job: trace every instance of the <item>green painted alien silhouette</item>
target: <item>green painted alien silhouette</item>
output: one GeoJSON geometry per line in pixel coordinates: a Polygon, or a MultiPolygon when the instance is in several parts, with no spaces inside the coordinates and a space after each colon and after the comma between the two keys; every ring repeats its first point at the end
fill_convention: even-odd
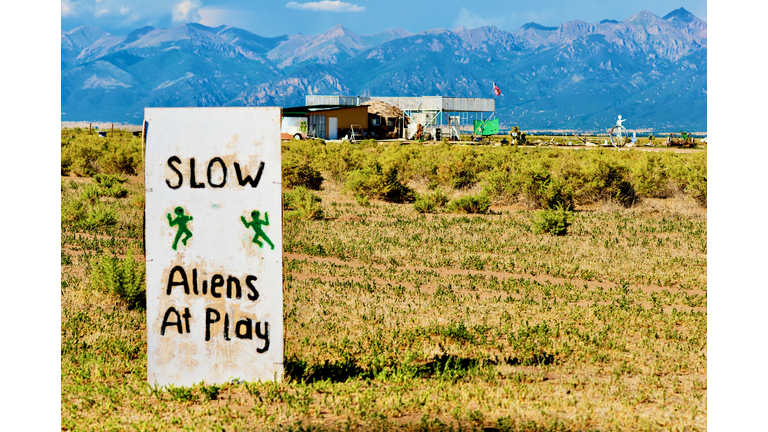
{"type": "Polygon", "coordinates": [[[182,240],[183,245],[187,245],[187,240],[192,237],[192,233],[187,226],[188,222],[193,220],[193,217],[184,215],[184,209],[179,206],[174,209],[174,212],[177,216],[174,220],[169,212],[167,215],[168,221],[171,227],[178,225],[177,232],[172,246],[173,250],[177,250],[177,245],[180,238],[184,235],[186,236],[182,240]]]}
{"type": "Polygon", "coordinates": [[[256,210],[251,212],[252,220],[251,222],[246,221],[245,217],[241,216],[241,220],[246,228],[253,228],[255,235],[252,240],[252,242],[257,244],[261,247],[264,247],[263,243],[259,240],[260,237],[264,239],[264,241],[270,245],[272,250],[274,250],[274,245],[267,236],[265,232],[263,231],[262,226],[268,226],[269,224],[268,212],[263,213],[265,217],[263,221],[259,219],[260,212],[256,210]]]}

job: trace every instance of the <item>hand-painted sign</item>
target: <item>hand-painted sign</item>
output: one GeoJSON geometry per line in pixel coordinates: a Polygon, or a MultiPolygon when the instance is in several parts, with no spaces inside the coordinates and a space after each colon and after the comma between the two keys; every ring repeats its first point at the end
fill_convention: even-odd
{"type": "Polygon", "coordinates": [[[203,381],[210,384],[223,383],[235,378],[251,381],[281,379],[283,372],[281,169],[280,108],[145,108],[145,119],[147,123],[145,176],[146,190],[147,327],[148,337],[148,382],[163,385],[192,385],[203,381]]]}

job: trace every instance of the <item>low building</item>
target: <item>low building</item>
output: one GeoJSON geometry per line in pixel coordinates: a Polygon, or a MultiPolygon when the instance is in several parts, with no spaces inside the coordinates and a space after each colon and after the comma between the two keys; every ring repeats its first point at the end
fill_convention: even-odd
{"type": "MultiPolygon", "coordinates": [[[[284,108],[282,114],[284,118],[305,118],[306,124],[306,136],[331,140],[340,139],[346,136],[350,136],[353,128],[356,135],[361,134],[367,134],[369,125],[368,106],[340,106],[308,106],[284,108]]],[[[297,121],[293,120],[283,122],[286,127],[302,122],[302,120],[297,121]]],[[[292,131],[280,130],[285,134],[293,134],[289,138],[299,132],[291,130],[292,131]]]]}

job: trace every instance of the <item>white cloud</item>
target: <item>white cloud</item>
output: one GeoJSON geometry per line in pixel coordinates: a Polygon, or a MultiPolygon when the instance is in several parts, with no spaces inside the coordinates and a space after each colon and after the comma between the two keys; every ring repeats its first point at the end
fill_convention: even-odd
{"type": "Polygon", "coordinates": [[[94,16],[98,18],[108,14],[109,12],[109,10],[105,8],[100,10],[99,10],[94,13],[94,16]]]}
{"type": "Polygon", "coordinates": [[[522,21],[520,25],[525,24],[531,22],[535,22],[541,24],[551,18],[552,15],[549,10],[545,10],[543,13],[538,13],[534,11],[529,11],[518,13],[512,13],[512,20],[515,21],[515,20],[522,21]]]}
{"type": "Polygon", "coordinates": [[[252,16],[251,11],[202,6],[198,11],[201,17],[199,23],[206,26],[213,27],[217,27],[221,25],[225,25],[242,28],[246,28],[257,20],[252,16]]]}
{"type": "Polygon", "coordinates": [[[462,7],[458,15],[454,21],[454,28],[462,26],[472,29],[485,26],[495,26],[499,28],[504,27],[507,22],[507,17],[503,16],[491,17],[485,18],[480,16],[472,11],[468,10],[466,7],[462,7]]]}
{"type": "Polygon", "coordinates": [[[486,26],[495,26],[498,28],[508,30],[514,30],[527,23],[534,22],[542,24],[548,21],[552,18],[552,12],[548,9],[541,12],[531,11],[513,12],[509,15],[503,15],[488,17],[482,17],[474,12],[464,7],[462,7],[458,15],[454,21],[454,27],[464,26],[470,29],[486,26]]]}
{"type": "Polygon", "coordinates": [[[124,19],[120,21],[119,25],[124,27],[129,25],[137,21],[141,18],[139,14],[137,13],[132,13],[124,19]]]}
{"type": "Polygon", "coordinates": [[[201,17],[198,11],[200,4],[189,0],[185,0],[175,5],[172,10],[173,18],[173,22],[197,22],[201,20],[201,17]]]}
{"type": "Polygon", "coordinates": [[[287,8],[303,10],[307,10],[323,12],[363,12],[366,7],[336,0],[335,1],[327,0],[322,0],[322,1],[302,3],[299,3],[292,1],[286,4],[287,8]]]}
{"type": "Polygon", "coordinates": [[[128,15],[130,12],[130,8],[125,6],[122,6],[120,9],[120,14],[123,15],[128,15]]]}
{"type": "Polygon", "coordinates": [[[75,14],[74,5],[71,3],[67,1],[62,1],[61,4],[61,16],[64,17],[74,16],[75,14]]]}

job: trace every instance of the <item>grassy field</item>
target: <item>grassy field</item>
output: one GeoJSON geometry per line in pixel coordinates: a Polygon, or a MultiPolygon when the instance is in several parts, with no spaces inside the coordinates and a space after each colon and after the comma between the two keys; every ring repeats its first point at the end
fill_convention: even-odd
{"type": "MultiPolygon", "coordinates": [[[[61,422],[65,430],[482,430],[704,430],[707,426],[707,217],[699,192],[686,186],[657,188],[621,205],[609,195],[590,195],[576,175],[557,177],[572,187],[572,200],[570,225],[565,235],[536,234],[533,225],[547,206],[493,192],[478,159],[500,157],[502,149],[489,149],[469,164],[478,180],[458,186],[455,180],[465,174],[449,160],[418,173],[420,148],[415,148],[411,166],[388,149],[354,146],[344,160],[360,175],[339,176],[347,168],[327,165],[320,154],[309,162],[324,179],[317,195],[321,212],[288,220],[284,223],[285,375],[282,383],[235,382],[220,386],[200,384],[192,388],[160,388],[146,384],[146,316],[142,308],[143,184],[133,156],[139,143],[127,136],[117,144],[128,163],[81,161],[77,155],[94,153],[75,149],[77,133],[63,130],[62,202],[61,267],[62,336],[61,371],[61,422]],[[400,179],[417,196],[400,203],[361,185],[372,178],[365,161],[353,162],[357,151],[376,155],[385,167],[400,166],[400,179]],[[410,202],[439,188],[450,199],[489,195],[490,208],[479,214],[459,213],[444,206],[422,214],[410,202]]],[[[284,147],[284,173],[304,156],[306,148],[284,147]]],[[[674,163],[694,169],[700,155],[677,155],[674,163]]],[[[531,149],[529,157],[562,158],[546,152],[574,151],[531,149]]],[[[625,172],[637,191],[645,190],[630,168],[625,172]]],[[[566,172],[560,162],[547,166],[555,173],[566,172]]],[[[668,178],[684,178],[670,167],[668,178]]],[[[524,184],[513,193],[531,194],[524,184]]]]}

